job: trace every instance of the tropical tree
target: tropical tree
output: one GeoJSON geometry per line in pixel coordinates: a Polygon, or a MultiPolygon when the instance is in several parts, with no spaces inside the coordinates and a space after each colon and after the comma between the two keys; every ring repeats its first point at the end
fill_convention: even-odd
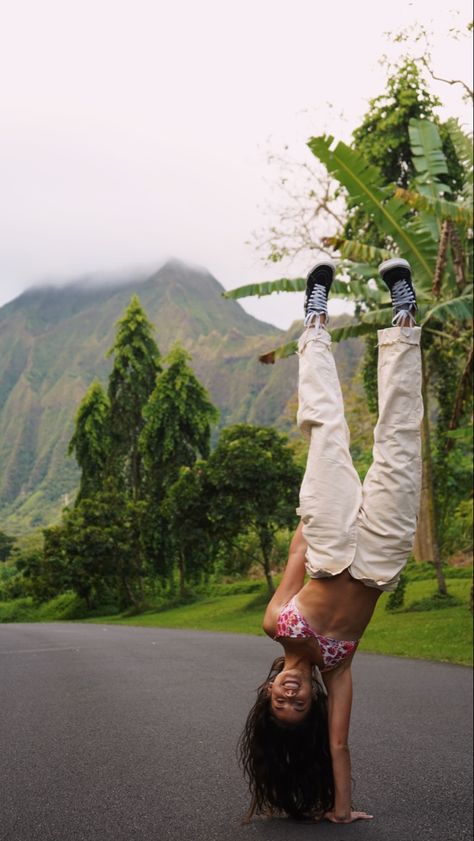
{"type": "Polygon", "coordinates": [[[146,498],[146,513],[143,523],[148,556],[152,563],[154,571],[163,576],[171,574],[176,553],[179,561],[181,589],[184,590],[184,549],[182,543],[173,539],[173,532],[176,521],[175,517],[170,517],[170,503],[162,507],[168,490],[178,479],[182,467],[192,467],[198,458],[207,458],[210,450],[211,429],[218,419],[218,411],[211,402],[207,391],[199,381],[188,363],[192,357],[181,347],[175,344],[166,359],[167,368],[157,377],[156,384],[143,411],[144,426],[139,441],[140,452],[144,463],[146,498]]]}
{"type": "Polygon", "coordinates": [[[188,363],[192,357],[181,347],[175,344],[165,360],[167,367],[159,376],[147,403],[143,409],[144,426],[140,439],[140,448],[148,477],[162,485],[176,480],[181,467],[186,466],[191,467],[198,457],[206,458],[210,450],[211,427],[218,421],[219,413],[211,402],[207,391],[197,378],[188,363]]]}
{"type": "MultiPolygon", "coordinates": [[[[353,204],[362,207],[383,239],[384,247],[346,238],[342,230],[340,236],[332,237],[330,243],[341,259],[338,278],[334,285],[334,294],[356,300],[357,323],[332,332],[334,340],[363,335],[387,323],[388,294],[373,269],[373,263],[397,255],[408,259],[415,274],[420,305],[420,319],[424,329],[423,358],[425,413],[423,428],[423,487],[417,552],[422,559],[434,561],[437,571],[440,592],[445,592],[446,588],[442,573],[435,518],[432,452],[430,444],[430,414],[428,380],[428,360],[435,336],[451,343],[456,339],[464,349],[466,331],[472,316],[472,286],[469,281],[469,269],[472,259],[472,208],[466,193],[464,200],[450,201],[445,198],[447,166],[438,130],[434,124],[425,120],[411,120],[410,127],[412,153],[417,176],[416,181],[408,191],[396,185],[384,185],[378,169],[350,147],[327,136],[312,138],[307,145],[345,190],[353,204]]],[[[226,293],[227,297],[237,298],[252,294],[269,294],[274,291],[299,290],[304,288],[304,280],[283,278],[272,283],[254,284],[226,293]]],[[[461,392],[453,399],[457,409],[452,418],[451,431],[455,429],[463,413],[463,398],[466,388],[467,374],[461,378],[461,392]]],[[[261,356],[262,361],[270,363],[295,351],[295,343],[290,343],[261,356]]],[[[450,124],[452,142],[467,151],[459,126],[450,124]]],[[[473,351],[467,351],[464,367],[468,366],[473,351]]],[[[469,182],[472,172],[465,172],[465,184],[469,182]]]]}
{"type": "Polygon", "coordinates": [[[199,581],[212,571],[218,546],[211,517],[212,493],[207,475],[206,462],[199,460],[191,467],[182,467],[175,482],[167,488],[161,511],[169,530],[168,544],[173,555],[176,560],[179,573],[179,588],[181,596],[185,594],[186,581],[199,581]]]}
{"type": "MultiPolygon", "coordinates": [[[[268,160],[275,170],[275,185],[279,192],[278,206],[271,213],[271,226],[255,236],[257,247],[267,261],[275,263],[289,257],[332,254],[326,238],[337,233],[345,239],[355,239],[368,245],[384,247],[384,236],[372,222],[363,205],[342,190],[340,185],[313,156],[302,162],[291,160],[286,151],[279,155],[273,153],[268,160]]],[[[443,123],[436,114],[436,108],[442,103],[429,91],[423,70],[423,64],[409,56],[403,56],[398,65],[389,69],[386,90],[380,95],[370,100],[368,110],[352,134],[351,146],[358,151],[367,162],[373,164],[380,174],[380,184],[408,187],[415,173],[409,130],[410,119],[423,119],[435,122],[442,138],[443,151],[448,165],[448,182],[451,196],[456,196],[461,188],[464,168],[449,128],[450,121],[443,123]]]]}
{"type": "Polygon", "coordinates": [[[108,399],[100,383],[95,380],[89,388],[80,405],[76,415],[74,432],[69,444],[68,453],[74,454],[81,471],[80,485],[76,502],[99,491],[106,475],[110,453],[110,407],[108,399]]]}
{"type": "Polygon", "coordinates": [[[20,553],[16,565],[23,591],[21,595],[30,595],[38,602],[45,601],[70,589],[71,584],[70,573],[67,560],[60,544],[60,537],[63,528],[59,525],[44,530],[44,547],[20,553]]]}
{"type": "Polygon", "coordinates": [[[271,563],[276,534],[279,530],[292,528],[295,523],[295,506],[303,471],[295,462],[293,454],[286,437],[274,429],[243,424],[238,424],[222,430],[218,444],[208,460],[207,475],[213,490],[210,495],[212,500],[210,515],[217,538],[225,542],[251,529],[257,535],[261,552],[261,561],[270,594],[274,591],[271,563]]]}
{"type": "Polygon", "coordinates": [[[129,489],[134,499],[140,498],[142,477],[141,455],[139,440],[144,424],[143,410],[155,386],[157,374],[161,371],[160,354],[153,336],[153,327],[141,305],[138,296],[133,295],[129,304],[118,324],[117,336],[107,355],[113,355],[113,364],[109,379],[108,395],[110,403],[111,459],[111,473],[116,476],[120,474],[125,487],[129,489]]]}
{"type": "Polygon", "coordinates": [[[9,557],[17,539],[0,530],[0,562],[6,561],[9,557]]]}
{"type": "Polygon", "coordinates": [[[28,575],[36,579],[36,588],[49,595],[71,589],[84,599],[89,609],[105,598],[116,598],[121,609],[141,607],[143,599],[142,587],[143,573],[140,547],[139,516],[136,509],[142,504],[133,501],[123,490],[118,490],[109,479],[101,491],[83,498],[71,510],[65,510],[61,524],[44,530],[44,550],[36,568],[29,566],[28,575]]]}

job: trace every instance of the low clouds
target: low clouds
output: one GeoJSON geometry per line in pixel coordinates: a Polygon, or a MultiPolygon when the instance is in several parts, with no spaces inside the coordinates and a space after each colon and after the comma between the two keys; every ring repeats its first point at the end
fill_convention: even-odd
{"type": "MultiPolygon", "coordinates": [[[[306,157],[305,138],[325,128],[345,137],[365,109],[368,99],[382,90],[385,76],[377,61],[387,46],[382,33],[428,14],[432,4],[425,0],[388,7],[365,0],[356,5],[344,3],[344,22],[337,3],[327,8],[310,0],[299,0],[291,6],[281,0],[225,4],[212,0],[167,4],[145,0],[85,0],[79,5],[56,0],[22,0],[9,6],[4,23],[0,73],[10,81],[3,91],[0,112],[2,207],[0,211],[0,305],[37,279],[69,277],[126,266],[157,266],[170,255],[206,266],[227,287],[278,276],[283,267],[265,267],[246,241],[265,223],[263,211],[270,199],[265,151],[269,137],[276,148],[288,142],[306,157]],[[345,112],[345,122],[329,118],[328,102],[345,112]]],[[[299,296],[282,296],[243,304],[255,314],[285,327],[301,313],[299,296]]],[[[446,14],[440,9],[436,26],[446,32],[446,14]]]]}

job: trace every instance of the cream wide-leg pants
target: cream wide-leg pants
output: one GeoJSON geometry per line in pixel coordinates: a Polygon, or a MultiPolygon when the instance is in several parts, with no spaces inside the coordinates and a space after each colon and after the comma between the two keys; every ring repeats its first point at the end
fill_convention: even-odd
{"type": "Polygon", "coordinates": [[[420,337],[422,328],[394,327],[378,331],[379,356],[378,372],[379,417],[374,432],[373,461],[362,486],[353,464],[349,450],[349,431],[345,420],[342,394],[331,347],[330,335],[325,328],[312,327],[305,330],[299,341],[299,405],[297,417],[298,426],[309,441],[307,464],[300,492],[300,505],[297,511],[303,521],[303,535],[307,543],[306,568],[310,578],[335,576],[345,570],[368,586],[391,592],[396,588],[400,574],[412,549],[419,509],[421,482],[421,422],[422,418],[420,337]]]}

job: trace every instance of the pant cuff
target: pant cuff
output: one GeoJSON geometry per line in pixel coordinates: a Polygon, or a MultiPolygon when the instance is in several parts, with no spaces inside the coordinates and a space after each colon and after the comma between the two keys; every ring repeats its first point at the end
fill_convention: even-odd
{"type": "Polygon", "coordinates": [[[413,327],[405,327],[395,326],[393,327],[381,329],[377,331],[378,337],[378,345],[380,346],[393,344],[398,342],[415,345],[419,345],[421,338],[421,327],[417,326],[413,327]]]}
{"type": "Polygon", "coordinates": [[[377,580],[357,575],[355,571],[349,565],[348,570],[352,577],[362,583],[366,586],[377,589],[383,592],[392,592],[396,590],[399,582],[401,572],[405,564],[403,564],[401,568],[394,577],[388,580],[377,580]]]}
{"type": "Polygon", "coordinates": [[[322,326],[318,327],[309,327],[304,330],[298,341],[298,352],[301,353],[308,342],[316,342],[321,343],[327,346],[331,346],[331,336],[325,327],[322,326]]]}

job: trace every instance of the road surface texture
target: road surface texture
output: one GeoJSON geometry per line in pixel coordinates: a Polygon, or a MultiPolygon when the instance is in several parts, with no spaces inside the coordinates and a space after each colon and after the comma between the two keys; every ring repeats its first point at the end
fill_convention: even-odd
{"type": "Polygon", "coordinates": [[[354,662],[355,697],[351,732],[355,807],[375,814],[375,820],[351,825],[303,824],[287,819],[257,818],[248,827],[240,824],[247,805],[247,795],[236,760],[235,747],[247,711],[278,647],[270,639],[240,635],[73,623],[5,624],[0,627],[0,841],[222,841],[353,841],[463,841],[470,838],[471,673],[468,668],[359,653],[354,662]]]}

